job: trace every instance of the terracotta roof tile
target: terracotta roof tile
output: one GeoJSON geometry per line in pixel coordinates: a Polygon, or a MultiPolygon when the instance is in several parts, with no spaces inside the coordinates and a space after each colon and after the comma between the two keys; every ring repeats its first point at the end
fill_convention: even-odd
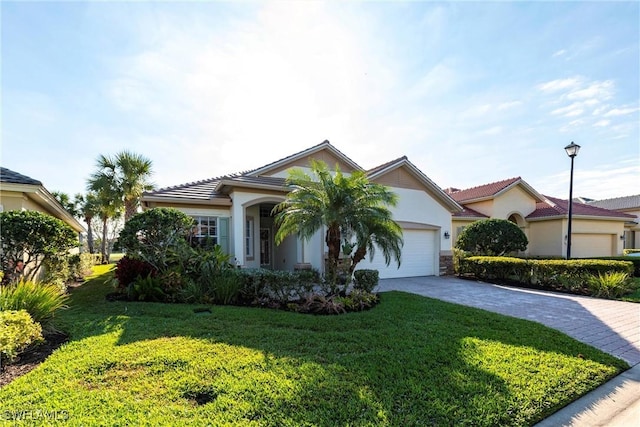
{"type": "Polygon", "coordinates": [[[450,196],[459,203],[463,203],[466,201],[484,198],[494,196],[502,190],[522,179],[521,176],[509,179],[483,185],[467,189],[455,191],[451,190],[450,196]]]}
{"type": "Polygon", "coordinates": [[[451,215],[454,217],[475,218],[489,218],[489,217],[479,212],[467,207],[463,205],[463,211],[461,212],[456,212],[451,215]]]}
{"type": "MultiPolygon", "coordinates": [[[[536,203],[536,210],[527,216],[527,219],[560,216],[568,215],[568,200],[559,199],[554,197],[544,196],[548,200],[545,202],[536,203]]],[[[585,204],[573,202],[573,215],[580,216],[588,216],[635,219],[634,216],[615,211],[614,211],[585,204]]]]}
{"type": "Polygon", "coordinates": [[[42,182],[21,174],[6,168],[0,166],[0,182],[7,183],[23,184],[32,185],[42,185],[42,182]]]}

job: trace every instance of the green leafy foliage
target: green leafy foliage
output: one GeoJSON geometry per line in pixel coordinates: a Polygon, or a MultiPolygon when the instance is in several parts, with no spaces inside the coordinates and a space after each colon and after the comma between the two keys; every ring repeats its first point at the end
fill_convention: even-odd
{"type": "Polygon", "coordinates": [[[68,225],[55,217],[36,211],[7,211],[0,213],[0,230],[2,230],[2,247],[0,251],[0,259],[5,281],[17,281],[23,278],[30,279],[34,278],[43,262],[48,259],[66,254],[72,247],[77,247],[79,243],[75,231],[68,225]]]}
{"type": "Polygon", "coordinates": [[[510,257],[474,257],[459,257],[457,274],[463,276],[470,276],[481,280],[496,281],[504,281],[514,285],[521,284],[527,286],[532,285],[552,290],[567,291],[578,294],[591,295],[594,291],[587,284],[591,277],[613,273],[629,275],[633,272],[633,264],[629,262],[613,260],[551,260],[525,259],[510,257]]]}
{"type": "Polygon", "coordinates": [[[597,276],[590,276],[587,281],[588,286],[593,296],[608,298],[618,298],[634,290],[634,287],[628,273],[620,272],[616,272],[599,273],[597,276]]]}
{"type": "Polygon", "coordinates": [[[161,279],[152,275],[149,275],[145,277],[138,277],[128,286],[127,291],[130,300],[153,302],[160,302],[165,301],[166,295],[162,288],[162,283],[161,279]]]}
{"type": "Polygon", "coordinates": [[[634,267],[633,270],[633,276],[636,277],[640,277],[640,257],[636,256],[632,256],[624,255],[626,256],[606,257],[600,257],[596,259],[611,260],[624,261],[632,263],[634,267]]]}
{"type": "Polygon", "coordinates": [[[354,283],[354,289],[361,290],[371,293],[378,284],[379,282],[379,272],[376,270],[372,270],[364,269],[362,270],[356,270],[354,273],[355,282],[354,283]]]}
{"type": "Polygon", "coordinates": [[[33,320],[26,310],[4,310],[0,312],[0,371],[4,361],[12,361],[20,352],[31,344],[39,342],[43,340],[41,325],[33,320]]]}
{"type": "Polygon", "coordinates": [[[474,222],[463,230],[458,237],[455,247],[464,251],[469,252],[473,255],[490,256],[501,256],[513,252],[526,250],[528,243],[526,236],[518,226],[510,221],[499,219],[487,219],[474,222]]]}
{"type": "Polygon", "coordinates": [[[69,297],[60,287],[53,284],[42,284],[31,281],[21,281],[17,283],[4,286],[0,286],[0,310],[26,310],[35,321],[41,324],[45,330],[54,330],[53,323],[55,312],[61,309],[66,308],[69,297]]]}
{"type": "Polygon", "coordinates": [[[634,253],[640,253],[640,249],[624,249],[623,251],[623,255],[626,255],[624,256],[634,253]]]}
{"type": "Polygon", "coordinates": [[[118,289],[124,290],[138,278],[143,278],[148,276],[157,274],[157,271],[153,265],[145,261],[125,255],[117,262],[115,275],[118,285],[118,289]]]}
{"type": "Polygon", "coordinates": [[[150,264],[159,271],[163,271],[169,267],[170,253],[178,247],[187,245],[187,237],[194,223],[193,219],[175,208],[155,208],[135,215],[126,223],[120,234],[119,241],[121,246],[129,256],[143,260],[150,264]]]}

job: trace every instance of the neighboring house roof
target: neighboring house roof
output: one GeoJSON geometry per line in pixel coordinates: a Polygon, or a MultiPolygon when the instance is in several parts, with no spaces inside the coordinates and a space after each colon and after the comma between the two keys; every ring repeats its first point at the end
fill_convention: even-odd
{"type": "Polygon", "coordinates": [[[41,186],[42,182],[3,167],[0,167],[0,183],[10,183],[30,185],[36,185],[41,186]]]}
{"type": "Polygon", "coordinates": [[[39,205],[43,207],[49,214],[63,221],[73,228],[78,233],[86,232],[84,226],[63,207],[53,195],[43,186],[42,182],[4,167],[0,167],[0,190],[16,192],[25,194],[39,205]]]}
{"type": "Polygon", "coordinates": [[[143,201],[179,201],[191,203],[221,204],[230,205],[231,201],[228,195],[217,192],[216,189],[222,178],[218,177],[164,188],[149,192],[145,192],[142,197],[143,201]]]}
{"type": "Polygon", "coordinates": [[[483,185],[467,189],[460,190],[453,188],[447,189],[450,195],[456,202],[464,204],[491,199],[507,191],[516,186],[520,186],[536,200],[541,202],[545,199],[542,196],[520,177],[512,178],[483,185]]]}
{"type": "MultiPolygon", "coordinates": [[[[552,197],[545,196],[545,201],[537,203],[536,210],[527,216],[526,220],[556,217],[565,217],[568,213],[568,200],[564,200],[552,197]]],[[[631,220],[636,217],[623,213],[581,203],[573,202],[572,216],[594,217],[616,219],[631,220]]]]}
{"type": "Polygon", "coordinates": [[[598,200],[589,201],[589,205],[612,210],[623,210],[640,209],[640,194],[629,196],[598,200]]]}
{"type": "Polygon", "coordinates": [[[463,206],[463,210],[464,211],[460,212],[453,213],[453,217],[456,219],[470,219],[475,220],[479,219],[490,218],[489,217],[479,212],[465,206],[463,206]]]}

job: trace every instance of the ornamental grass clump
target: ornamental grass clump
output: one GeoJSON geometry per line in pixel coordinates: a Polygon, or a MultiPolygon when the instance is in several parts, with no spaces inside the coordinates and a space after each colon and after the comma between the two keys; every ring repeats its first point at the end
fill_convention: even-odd
{"type": "Polygon", "coordinates": [[[591,291],[593,296],[608,298],[618,298],[632,291],[633,289],[629,274],[621,272],[608,272],[604,274],[600,273],[596,276],[590,276],[587,280],[588,287],[591,291]]]}
{"type": "Polygon", "coordinates": [[[54,331],[53,322],[55,312],[60,309],[67,308],[68,296],[60,287],[54,284],[44,284],[31,281],[21,281],[15,284],[4,286],[0,286],[0,311],[17,310],[26,310],[36,323],[40,323],[45,331],[54,331]]]}

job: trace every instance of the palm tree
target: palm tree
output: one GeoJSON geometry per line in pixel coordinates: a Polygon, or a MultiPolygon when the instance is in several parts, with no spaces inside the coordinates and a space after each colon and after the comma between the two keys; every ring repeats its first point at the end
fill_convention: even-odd
{"type": "Polygon", "coordinates": [[[108,262],[107,245],[108,220],[121,214],[121,208],[123,204],[123,192],[119,184],[115,162],[110,158],[102,155],[98,157],[97,169],[88,180],[87,189],[95,195],[95,213],[97,213],[102,221],[102,242],[101,246],[102,262],[104,263],[108,262]]]}
{"type": "Polygon", "coordinates": [[[125,222],[135,215],[139,206],[139,202],[143,192],[153,190],[154,186],[149,180],[152,174],[152,161],[139,154],[133,153],[125,150],[115,155],[115,162],[118,184],[123,196],[125,212],[125,222]]]}
{"type": "Polygon", "coordinates": [[[313,177],[298,169],[291,170],[286,181],[291,190],[285,201],[273,208],[276,213],[275,224],[279,227],[275,237],[276,244],[280,244],[287,236],[296,233],[303,239],[310,239],[321,227],[326,227],[325,241],[328,249],[328,273],[331,282],[336,283],[341,244],[343,239],[349,249],[356,247],[356,253],[351,257],[353,266],[363,259],[368,251],[373,251],[376,245],[381,248],[388,265],[392,254],[399,262],[402,237],[400,226],[391,219],[391,213],[386,206],[395,206],[398,197],[385,186],[369,182],[364,172],[357,171],[348,176],[343,175],[337,166],[334,177],[325,163],[313,160],[310,165],[313,177]],[[352,245],[350,239],[353,235],[356,240],[352,245]]]}
{"type": "Polygon", "coordinates": [[[93,218],[99,215],[98,206],[98,199],[95,192],[88,192],[86,196],[79,193],[74,196],[74,203],[78,208],[78,216],[84,220],[87,225],[87,242],[89,253],[95,254],[92,222],[93,218]]]}
{"type": "Polygon", "coordinates": [[[75,199],[72,200],[71,198],[67,193],[59,191],[52,191],[51,193],[54,197],[66,211],[74,217],[78,217],[79,214],[78,209],[77,200],[75,199]]]}

